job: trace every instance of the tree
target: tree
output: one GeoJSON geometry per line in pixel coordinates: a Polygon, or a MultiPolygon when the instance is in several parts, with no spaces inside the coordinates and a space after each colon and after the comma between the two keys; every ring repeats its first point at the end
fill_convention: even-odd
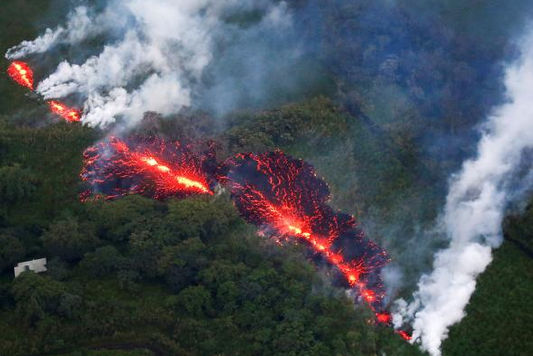
{"type": "Polygon", "coordinates": [[[55,281],[47,277],[41,276],[30,271],[22,273],[15,281],[11,290],[13,296],[16,303],[16,311],[20,318],[26,322],[30,326],[41,320],[48,314],[55,314],[60,304],[61,295],[65,292],[65,286],[60,282],[55,281]]]}
{"type": "Polygon", "coordinates": [[[24,257],[25,251],[24,245],[16,237],[6,234],[0,234],[0,273],[6,269],[6,268],[15,264],[23,257],[24,257]]]}
{"type": "Polygon", "coordinates": [[[66,279],[71,275],[71,271],[69,270],[68,266],[65,262],[58,258],[53,258],[47,262],[47,274],[53,279],[57,281],[62,281],[66,279]]]}
{"type": "Polygon", "coordinates": [[[159,274],[164,276],[167,283],[174,291],[179,291],[187,286],[196,282],[198,272],[207,262],[205,254],[206,245],[198,238],[190,238],[180,243],[179,245],[166,247],[162,250],[162,254],[158,264],[158,270],[159,274]]]}
{"type": "Polygon", "coordinates": [[[67,261],[72,261],[81,259],[86,252],[96,247],[100,243],[94,232],[94,227],[88,223],[79,223],[76,218],[69,217],[65,219],[57,221],[51,225],[41,238],[45,248],[48,252],[67,261]]]}
{"type": "Polygon", "coordinates": [[[211,295],[207,289],[202,286],[193,286],[183,289],[178,295],[177,301],[178,305],[184,309],[188,313],[193,316],[198,317],[204,316],[204,313],[211,310],[212,306],[212,300],[211,295]]]}
{"type": "Polygon", "coordinates": [[[57,312],[61,315],[71,319],[74,319],[78,317],[81,311],[82,301],[82,297],[67,292],[63,292],[60,296],[57,312]]]}
{"type": "Polygon", "coordinates": [[[87,205],[89,215],[96,225],[100,228],[99,235],[104,239],[108,239],[115,242],[125,241],[129,238],[130,234],[137,230],[145,230],[149,227],[153,226],[162,212],[161,204],[153,200],[136,195],[131,195],[116,201],[96,202],[87,205]]]}
{"type": "Polygon", "coordinates": [[[169,225],[178,233],[183,237],[200,237],[204,240],[213,237],[219,236],[227,232],[231,223],[236,220],[235,210],[224,198],[214,200],[204,197],[192,197],[188,199],[171,201],[168,205],[169,212],[166,218],[169,225]]]}
{"type": "Polygon", "coordinates": [[[149,278],[153,278],[157,276],[158,272],[158,265],[162,251],[162,241],[148,231],[132,232],[129,242],[130,250],[132,254],[132,267],[142,273],[149,278]]]}
{"type": "Polygon", "coordinates": [[[80,267],[90,275],[99,277],[101,276],[108,275],[118,269],[123,263],[124,258],[114,246],[110,245],[98,248],[94,252],[88,253],[84,256],[84,259],[80,263],[80,267]]]}
{"type": "Polygon", "coordinates": [[[32,194],[35,192],[36,188],[33,176],[29,170],[22,168],[20,164],[15,164],[11,166],[0,167],[0,202],[5,202],[12,203],[22,199],[28,198],[32,194]]]}
{"type": "Polygon", "coordinates": [[[138,290],[138,286],[136,283],[140,277],[138,271],[133,268],[133,263],[130,261],[125,261],[124,265],[120,267],[117,274],[118,284],[120,288],[126,290],[130,292],[135,292],[138,290]]]}

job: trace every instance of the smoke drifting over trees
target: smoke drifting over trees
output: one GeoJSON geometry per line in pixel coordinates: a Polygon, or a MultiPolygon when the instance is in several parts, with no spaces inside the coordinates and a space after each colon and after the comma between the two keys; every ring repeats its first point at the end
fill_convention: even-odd
{"type": "Polygon", "coordinates": [[[461,171],[452,177],[443,215],[440,219],[444,232],[450,240],[450,246],[435,255],[434,270],[421,278],[414,300],[403,311],[409,318],[414,320],[415,337],[421,337],[423,347],[433,355],[440,355],[440,347],[442,340],[446,338],[449,326],[461,320],[464,316],[464,310],[476,286],[476,277],[485,270],[492,259],[491,250],[502,243],[502,224],[506,207],[516,199],[522,199],[531,188],[533,171],[529,157],[533,144],[533,106],[530,99],[533,92],[533,35],[529,35],[526,39],[522,41],[520,58],[507,69],[505,82],[507,103],[494,109],[483,129],[475,157],[466,161],[461,171]]]}
{"type": "MultiPolygon", "coordinates": [[[[292,154],[309,160],[332,186],[334,207],[356,214],[367,234],[388,248],[394,265],[385,276],[390,292],[398,294],[396,324],[411,323],[423,349],[437,356],[450,326],[464,318],[464,310],[476,286],[476,278],[492,262],[491,251],[501,243],[501,226],[509,205],[520,201],[531,192],[532,107],[533,57],[531,36],[521,40],[532,4],[525,0],[509,3],[502,0],[473,5],[461,1],[321,0],[282,1],[196,0],[111,0],[73,8],[62,23],[49,29],[34,41],[25,41],[7,51],[6,58],[40,62],[37,92],[47,99],[67,99],[83,107],[82,123],[97,128],[138,129],[147,111],[174,119],[192,109],[210,113],[207,120],[194,123],[210,127],[209,135],[223,142],[224,149],[233,153],[244,150],[258,151],[281,147],[292,154]],[[267,109],[322,93],[334,100],[320,99],[261,113],[234,114],[235,109],[267,109]]],[[[16,245],[10,235],[5,235],[7,246],[21,256],[25,247],[16,245]]],[[[187,283],[168,272],[175,286],[187,283]]],[[[16,191],[5,183],[0,192],[16,191]]],[[[190,295],[205,295],[204,291],[193,290],[190,295]]],[[[12,263],[6,254],[1,265],[12,263]]]]}
{"type": "MultiPolygon", "coordinates": [[[[220,56],[224,60],[246,59],[247,55],[242,49],[254,46],[248,55],[256,56],[253,62],[240,68],[243,77],[263,76],[263,72],[273,71],[272,66],[281,66],[272,60],[268,64],[259,54],[273,52],[284,55],[278,60],[301,55],[296,48],[287,48],[283,51],[276,51],[277,42],[275,38],[290,30],[291,20],[286,4],[267,1],[184,1],[177,3],[165,0],[137,1],[108,1],[103,10],[96,12],[84,6],[79,7],[69,14],[67,25],[48,30],[34,41],[25,41],[7,52],[6,57],[12,59],[44,52],[60,45],[69,46],[71,50],[90,53],[81,63],[68,59],[60,63],[50,75],[39,83],[37,90],[45,99],[62,98],[71,95],[82,99],[84,110],[83,122],[89,125],[105,127],[120,118],[130,127],[136,126],[146,111],[154,111],[166,116],[177,113],[183,108],[193,106],[193,98],[209,90],[211,106],[216,110],[224,112],[234,107],[235,96],[240,93],[233,93],[231,75],[222,76],[215,68],[208,73],[210,78],[206,78],[207,71],[220,56]],[[103,46],[94,48],[92,40],[97,37],[104,40],[103,46]]],[[[256,95],[260,96],[259,77],[255,84],[256,95]]]]}

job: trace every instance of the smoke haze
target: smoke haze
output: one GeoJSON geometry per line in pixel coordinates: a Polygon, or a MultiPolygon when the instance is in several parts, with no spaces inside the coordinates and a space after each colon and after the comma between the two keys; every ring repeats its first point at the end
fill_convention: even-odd
{"type": "Polygon", "coordinates": [[[44,34],[32,41],[24,41],[14,47],[9,49],[6,53],[6,58],[11,60],[21,58],[31,54],[43,53],[47,51],[57,44],[66,44],[73,45],[78,43],[90,36],[94,36],[107,27],[108,21],[117,20],[116,16],[109,14],[106,16],[99,16],[95,19],[91,19],[88,14],[88,9],[81,5],[68,15],[68,21],[66,27],[59,26],[54,30],[48,28],[44,34]]]}
{"type": "MultiPolygon", "coordinates": [[[[447,336],[449,327],[464,318],[464,309],[476,287],[476,277],[483,272],[492,260],[491,251],[502,243],[502,223],[506,207],[516,198],[521,198],[513,192],[525,192],[531,188],[531,181],[523,171],[531,173],[531,162],[524,159],[527,151],[533,148],[533,106],[531,99],[533,92],[533,34],[521,44],[522,52],[520,59],[507,69],[505,80],[507,102],[493,111],[482,131],[482,136],[477,148],[477,156],[465,162],[460,172],[452,177],[444,211],[440,221],[443,230],[450,240],[449,247],[435,254],[434,269],[430,274],[422,276],[412,302],[408,305],[401,300],[399,304],[405,317],[413,322],[415,338],[420,337],[422,348],[437,356],[441,354],[440,349],[441,343],[447,336]]],[[[401,316],[395,320],[400,322],[401,316]]]]}
{"type": "MultiPolygon", "coordinates": [[[[281,61],[262,61],[258,53],[278,52],[276,39],[281,39],[281,34],[288,33],[291,26],[291,16],[284,2],[258,1],[212,0],[175,2],[166,0],[108,1],[104,10],[97,13],[86,7],[78,7],[70,15],[66,26],[59,26],[54,30],[48,28],[43,35],[32,41],[25,41],[7,51],[6,58],[13,59],[45,52],[58,45],[83,46],[83,41],[98,36],[108,39],[102,49],[79,63],[67,59],[59,64],[54,72],[38,84],[37,91],[46,99],[58,99],[72,96],[83,99],[83,122],[91,126],[106,127],[120,119],[130,128],[140,121],[145,111],[154,111],[164,116],[178,113],[182,108],[195,106],[194,98],[209,94],[210,102],[225,103],[213,106],[214,111],[221,114],[236,107],[233,101],[240,102],[234,89],[237,83],[226,79],[215,70],[218,56],[229,57],[235,62],[236,56],[253,59],[247,66],[242,67],[244,78],[257,78],[250,86],[260,91],[255,95],[261,97],[260,82],[272,68],[283,65],[281,61]],[[215,66],[209,71],[211,83],[205,84],[205,72],[211,66],[215,66]],[[251,48],[255,49],[245,53],[242,48],[251,48]]],[[[296,46],[286,46],[282,58],[297,58],[301,55],[296,46]]]]}
{"type": "Polygon", "coordinates": [[[416,283],[414,298],[397,301],[396,323],[411,322],[423,348],[437,356],[450,326],[464,318],[464,309],[476,287],[476,278],[491,263],[491,250],[501,243],[501,225],[507,206],[520,200],[531,187],[533,173],[525,155],[532,148],[533,80],[533,36],[522,42],[520,58],[505,71],[505,97],[501,83],[504,72],[500,63],[509,56],[508,46],[525,19],[527,0],[512,2],[497,0],[474,11],[462,1],[429,2],[318,0],[286,2],[263,0],[146,0],[107,1],[101,12],[82,5],[71,12],[65,25],[50,29],[33,41],[25,41],[6,52],[9,59],[37,56],[62,45],[89,54],[85,59],[69,58],[53,68],[36,90],[46,98],[68,98],[84,105],[83,123],[104,128],[119,122],[124,127],[134,127],[148,110],[171,116],[186,107],[200,108],[220,116],[233,110],[273,102],[277,105],[293,99],[290,95],[323,80],[317,57],[337,80],[338,101],[359,125],[361,141],[375,139],[380,147],[365,146],[356,140],[320,156],[316,161],[338,162],[341,156],[355,162],[353,171],[339,164],[339,178],[334,177],[335,166],[328,171],[328,179],[347,191],[339,208],[349,212],[362,205],[361,224],[370,237],[380,236],[393,257],[395,265],[386,269],[384,278],[390,291],[407,290],[416,283]],[[425,233],[427,221],[434,222],[433,211],[443,211],[431,233],[425,233]],[[86,41],[99,36],[105,40],[101,47],[86,48],[86,41]],[[447,247],[434,255],[432,272],[427,271],[436,247],[444,241],[447,247]],[[429,174],[421,162],[431,162],[429,174]],[[474,129],[489,116],[481,130],[474,129]],[[414,147],[412,156],[402,153],[414,147]],[[413,183],[409,188],[399,177],[413,183]],[[491,106],[504,102],[489,113],[491,106]]]}

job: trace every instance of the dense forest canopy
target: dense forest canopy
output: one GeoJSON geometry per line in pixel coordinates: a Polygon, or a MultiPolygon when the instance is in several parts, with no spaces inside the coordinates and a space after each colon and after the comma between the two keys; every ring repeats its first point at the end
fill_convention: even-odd
{"type": "MultiPolygon", "coordinates": [[[[79,194],[88,187],[79,178],[84,150],[108,135],[106,130],[58,121],[45,106],[4,76],[0,76],[0,355],[350,355],[423,355],[419,348],[404,341],[389,328],[377,324],[368,306],[353,302],[353,296],[332,285],[328,268],[317,268],[306,256],[304,245],[280,245],[257,234],[257,230],[239,216],[227,192],[204,197],[172,198],[159,201],[135,195],[118,200],[80,202],[79,194]],[[49,260],[46,274],[24,273],[14,280],[13,268],[18,262],[43,257],[49,260]]],[[[444,237],[419,233],[432,226],[443,205],[449,178],[474,151],[480,133],[476,129],[494,107],[503,102],[502,76],[505,64],[517,56],[514,41],[526,23],[530,1],[480,1],[469,4],[459,1],[350,1],[288,0],[295,24],[284,35],[256,43],[254,60],[246,61],[246,48],[237,44],[221,49],[221,57],[207,69],[204,85],[193,106],[167,118],[151,111],[131,133],[191,142],[199,140],[215,142],[219,161],[243,152],[261,153],[278,149],[310,163],[330,186],[333,207],[354,215],[365,233],[387,249],[395,268],[401,265],[401,277],[390,270],[389,297],[410,296],[421,273],[429,271],[435,250],[446,245],[444,237]],[[256,79],[248,69],[260,61],[264,66],[256,79]],[[230,95],[216,98],[228,85],[237,87],[230,95]],[[286,54],[297,44],[302,54],[293,58],[286,54]]],[[[442,350],[445,356],[472,354],[483,356],[528,355],[533,350],[530,294],[533,288],[532,240],[533,210],[531,201],[510,211],[504,225],[505,243],[480,279],[463,321],[452,328],[442,350]]],[[[61,21],[68,14],[70,1],[39,1],[7,0],[0,15],[0,47],[3,51],[61,21]]],[[[60,48],[35,62],[36,80],[44,79],[47,61],[58,62],[56,56],[88,56],[69,48],[60,48]]],[[[226,20],[245,29],[261,19],[261,14],[251,13],[226,20]]],[[[1,66],[4,70],[10,63],[2,58],[1,66]]]]}

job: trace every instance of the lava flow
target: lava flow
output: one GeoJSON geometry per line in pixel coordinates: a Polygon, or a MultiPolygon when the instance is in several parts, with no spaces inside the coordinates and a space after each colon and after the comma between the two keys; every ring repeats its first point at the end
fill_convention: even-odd
{"type": "Polygon", "coordinates": [[[57,101],[51,100],[53,101],[48,101],[48,104],[50,108],[51,112],[60,116],[64,119],[69,122],[76,122],[80,121],[81,114],[79,110],[67,107],[66,105],[58,101],[57,101]]]}
{"type": "MultiPolygon", "coordinates": [[[[8,75],[17,83],[33,91],[34,82],[32,69],[25,62],[17,61],[12,62],[7,70],[8,75]]],[[[60,116],[68,122],[78,122],[81,118],[81,113],[78,109],[71,108],[60,102],[55,100],[47,101],[50,111],[60,116]]]]}
{"type": "MultiPolygon", "coordinates": [[[[333,267],[335,278],[334,282],[354,289],[360,298],[366,302],[374,312],[377,323],[392,327],[392,317],[385,305],[385,292],[381,277],[381,269],[389,260],[385,250],[366,237],[358,228],[354,217],[333,210],[328,204],[330,193],[327,184],[317,177],[312,166],[301,160],[296,160],[278,151],[258,155],[250,154],[240,154],[230,159],[217,169],[213,169],[215,161],[214,154],[195,154],[186,146],[158,139],[147,140],[131,139],[126,142],[116,137],[85,150],[85,166],[80,176],[93,186],[81,197],[86,200],[91,194],[111,199],[130,194],[141,194],[158,199],[174,196],[186,196],[192,194],[213,194],[211,187],[216,181],[210,178],[216,175],[219,182],[229,187],[237,209],[244,219],[260,228],[263,235],[273,236],[277,242],[294,241],[307,245],[311,258],[317,263],[325,263],[333,267]]],[[[404,331],[395,331],[404,339],[409,340],[409,334],[404,331]]]]}
{"type": "Polygon", "coordinates": [[[413,338],[412,337],[410,334],[403,330],[397,330],[396,333],[401,336],[404,340],[409,341],[413,338]]]}
{"type": "Polygon", "coordinates": [[[113,137],[107,140],[87,149],[84,154],[84,167],[81,174],[82,179],[92,185],[90,190],[82,193],[82,200],[87,200],[91,195],[111,199],[130,194],[140,194],[157,199],[162,199],[172,196],[186,196],[194,194],[213,194],[211,187],[212,182],[204,171],[203,166],[210,159],[208,155],[203,156],[193,153],[188,147],[176,142],[170,142],[160,139],[146,139],[132,138],[126,141],[113,137]]]}
{"type": "Polygon", "coordinates": [[[24,62],[19,61],[15,61],[10,64],[7,70],[7,74],[18,84],[27,88],[33,90],[34,81],[33,78],[33,72],[31,68],[24,62]]]}
{"type": "Polygon", "coordinates": [[[260,155],[241,154],[228,161],[225,173],[221,180],[229,186],[237,208],[245,220],[260,227],[263,233],[274,237],[280,241],[295,238],[308,246],[315,261],[324,261],[335,268],[342,275],[341,283],[356,288],[361,298],[368,303],[374,312],[379,323],[391,325],[391,316],[384,306],[385,293],[380,275],[381,269],[388,261],[387,253],[380,247],[365,237],[357,227],[354,217],[336,212],[327,204],[330,198],[329,188],[324,181],[318,178],[312,166],[300,160],[293,159],[279,151],[260,155]]]}

